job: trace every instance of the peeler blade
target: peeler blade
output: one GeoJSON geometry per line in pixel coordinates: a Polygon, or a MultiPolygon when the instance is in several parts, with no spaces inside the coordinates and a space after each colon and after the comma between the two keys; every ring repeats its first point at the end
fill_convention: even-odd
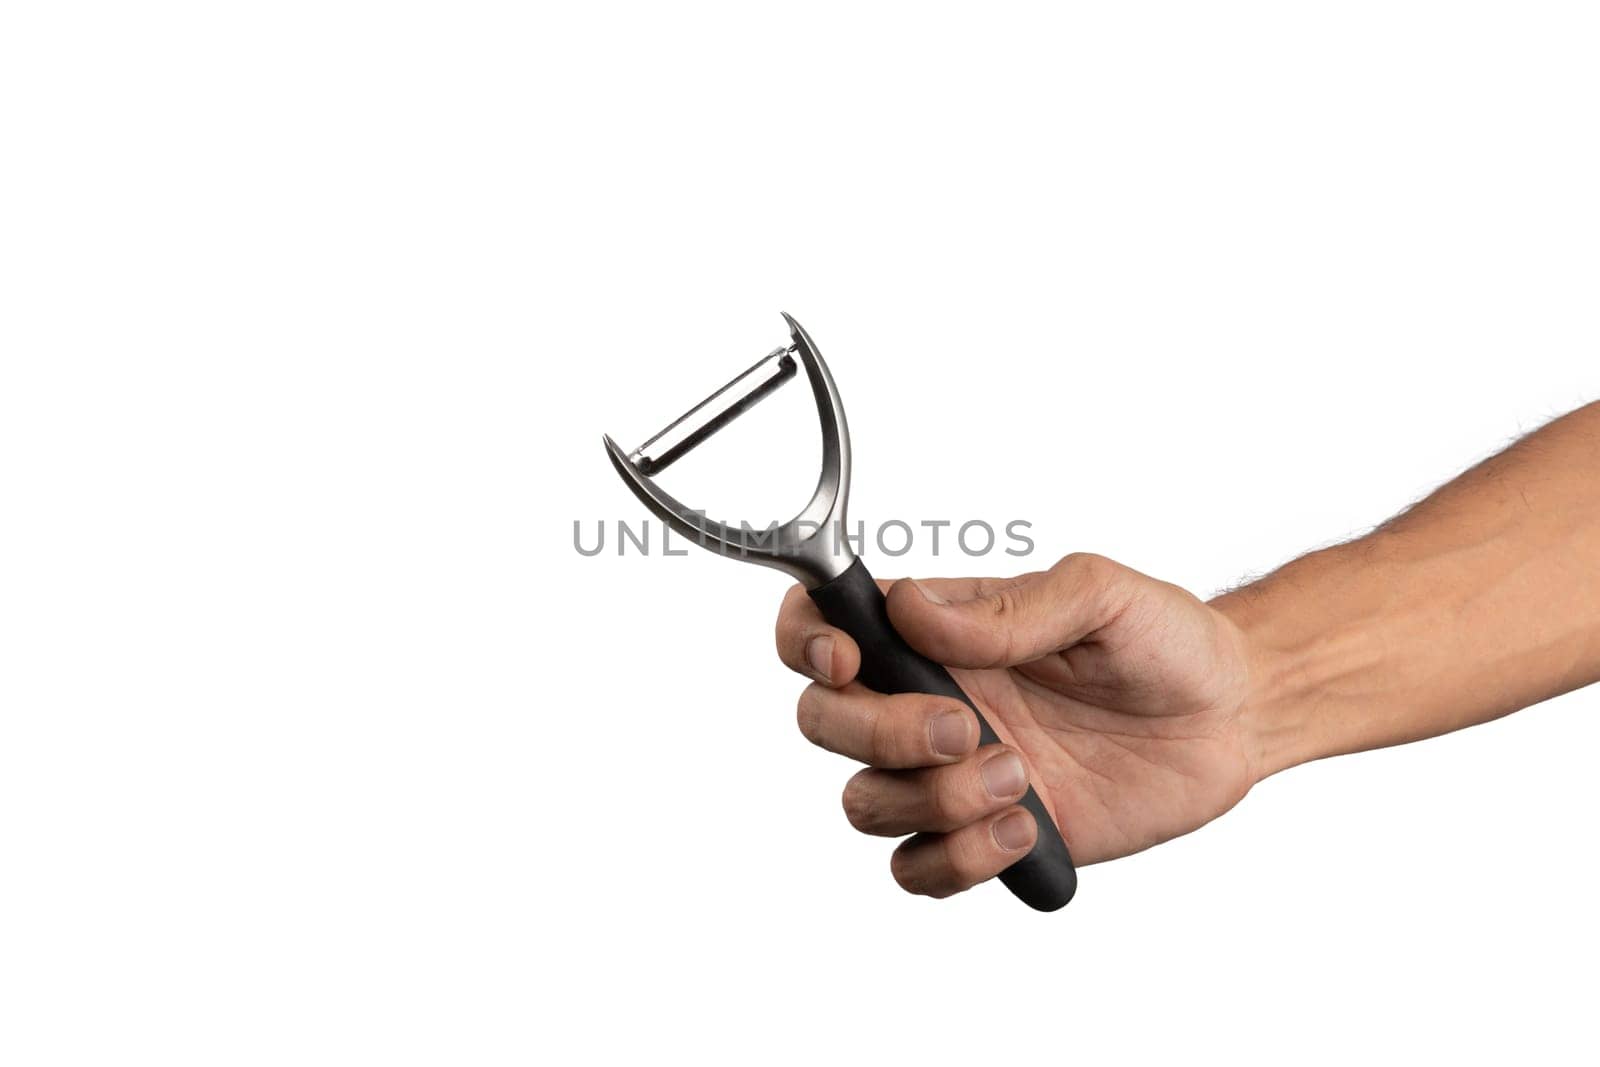
{"type": "Polygon", "coordinates": [[[813,589],[846,572],[856,558],[844,533],[850,474],[850,442],[843,407],[829,369],[808,334],[793,317],[783,313],[791,334],[791,344],[775,350],[629,454],[608,435],[604,437],[605,449],[614,468],[633,494],[674,532],[717,554],[783,571],[813,589]],[[808,504],[788,522],[761,529],[726,524],[709,519],[703,510],[689,508],[656,483],[651,477],[793,377],[803,367],[815,400],[823,444],[819,478],[808,504]]]}
{"type": "Polygon", "coordinates": [[[797,365],[790,345],[774,350],[639,446],[627,457],[644,474],[650,477],[659,473],[796,376],[797,365]]]}

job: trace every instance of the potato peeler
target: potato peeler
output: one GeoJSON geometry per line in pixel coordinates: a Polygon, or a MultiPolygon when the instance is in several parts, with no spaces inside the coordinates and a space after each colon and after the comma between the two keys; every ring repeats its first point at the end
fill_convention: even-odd
{"type": "MultiPolygon", "coordinates": [[[[849,434],[843,406],[830,371],[805,329],[785,312],[792,342],[775,350],[635,450],[626,454],[608,434],[604,440],[610,460],[634,494],[672,531],[720,555],[782,570],[802,583],[826,620],[855,639],[861,651],[860,682],[886,694],[917,692],[961,699],[977,715],[982,745],[1000,741],[979,710],[944,667],[913,650],[891,626],[884,596],[844,535],[851,463],[849,434]],[[822,472],[809,504],[789,522],[760,529],[728,526],[684,505],[652,481],[652,477],[796,375],[796,362],[803,367],[815,397],[823,438],[822,472]]],[[[998,875],[1012,893],[1034,909],[1052,911],[1067,905],[1076,890],[1076,874],[1067,846],[1037,792],[1030,786],[1021,802],[1038,824],[1037,842],[1029,854],[998,875]]]]}

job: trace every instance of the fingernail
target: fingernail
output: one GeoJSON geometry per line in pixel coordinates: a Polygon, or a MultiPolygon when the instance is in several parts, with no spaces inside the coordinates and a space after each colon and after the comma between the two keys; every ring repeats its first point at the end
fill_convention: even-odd
{"type": "Polygon", "coordinates": [[[1023,811],[1013,811],[993,825],[992,834],[997,844],[1005,851],[1014,851],[1027,846],[1032,836],[1029,825],[1030,817],[1023,811]]]}
{"type": "Polygon", "coordinates": [[[945,605],[949,602],[936,592],[919,582],[913,580],[913,584],[927,601],[936,605],[945,605]]]}
{"type": "Polygon", "coordinates": [[[1026,786],[1026,776],[1022,762],[1016,754],[1007,752],[990,759],[981,766],[981,776],[988,792],[996,799],[1003,799],[1012,797],[1022,793],[1026,786]]]}
{"type": "Polygon", "coordinates": [[[966,751],[969,735],[968,718],[964,713],[954,710],[949,710],[939,714],[932,719],[929,725],[930,740],[934,751],[940,755],[953,756],[960,755],[966,751]]]}
{"type": "Polygon", "coordinates": [[[815,675],[824,682],[830,681],[833,647],[833,640],[831,636],[819,635],[808,641],[806,648],[807,659],[815,675]]]}

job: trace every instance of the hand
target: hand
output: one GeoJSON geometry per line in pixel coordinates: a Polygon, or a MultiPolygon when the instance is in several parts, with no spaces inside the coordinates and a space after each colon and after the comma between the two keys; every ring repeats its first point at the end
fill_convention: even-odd
{"type": "Polygon", "coordinates": [[[799,729],[815,745],[869,764],[844,787],[843,805],[850,824],[866,834],[913,837],[896,848],[890,867],[903,889],[946,897],[994,876],[1029,852],[1037,836],[1033,816],[1016,804],[1030,781],[1054,816],[1078,865],[1124,856],[1195,829],[1233,806],[1259,777],[1244,712],[1248,675],[1243,634],[1228,619],[1187,592],[1097,556],[1074,554],[1044,572],[1008,579],[941,579],[885,583],[891,622],[912,647],[947,666],[1004,743],[979,749],[977,720],[961,702],[925,694],[882,695],[855,682],[860,652],[850,636],[829,626],[800,586],[789,591],[777,622],[777,647],[784,664],[816,680],[798,700],[799,729]]]}

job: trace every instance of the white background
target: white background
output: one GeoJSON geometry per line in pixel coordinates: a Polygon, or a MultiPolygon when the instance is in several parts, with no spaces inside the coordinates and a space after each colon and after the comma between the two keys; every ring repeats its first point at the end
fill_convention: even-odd
{"type": "MultiPolygon", "coordinates": [[[[780,308],[805,322],[833,366],[853,419],[857,518],[1031,520],[1034,559],[867,555],[880,575],[1011,572],[1091,549],[1207,594],[1374,523],[1548,417],[1600,395],[1599,23],[1588,4],[1391,3],[1058,5],[7,4],[0,27],[0,1059],[8,1064],[695,1063],[1594,1062],[1597,693],[1588,692],[1443,740],[1304,767],[1263,784],[1222,821],[1146,854],[1084,871],[1078,901],[1044,918],[992,885],[946,903],[905,897],[887,875],[888,844],[851,833],[836,802],[849,767],[802,742],[792,721],[799,686],[769,648],[782,577],[706,557],[579,556],[572,522],[644,518],[602,457],[602,430],[632,445],[785,337],[780,308]]],[[[799,506],[814,478],[817,433],[792,387],[663,480],[716,515],[770,517],[799,506]]]]}

